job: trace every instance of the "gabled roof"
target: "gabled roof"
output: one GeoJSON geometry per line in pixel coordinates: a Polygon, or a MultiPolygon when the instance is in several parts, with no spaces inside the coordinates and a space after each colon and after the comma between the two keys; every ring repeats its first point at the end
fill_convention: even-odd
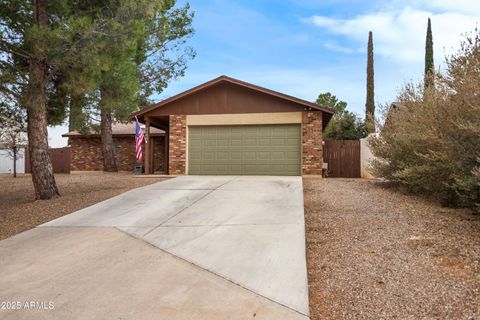
{"type": "MultiPolygon", "coordinates": [[[[131,122],[127,123],[116,123],[112,124],[112,136],[124,136],[135,135],[135,126],[136,128],[135,122],[131,122]]],[[[99,130],[95,130],[91,129],[88,133],[84,134],[77,131],[73,131],[63,134],[62,133],[62,137],[82,137],[95,136],[99,136],[100,134],[99,130]]],[[[160,135],[164,134],[164,131],[153,127],[151,129],[151,134],[156,135],[160,135]]]]}
{"type": "Polygon", "coordinates": [[[288,95],[272,90],[249,83],[223,75],[219,77],[204,83],[188,90],[145,108],[137,112],[131,114],[130,119],[132,119],[136,116],[142,115],[150,111],[187,96],[225,82],[234,84],[260,92],[296,103],[300,105],[324,112],[328,114],[333,115],[335,111],[325,106],[324,106],[288,95]]]}

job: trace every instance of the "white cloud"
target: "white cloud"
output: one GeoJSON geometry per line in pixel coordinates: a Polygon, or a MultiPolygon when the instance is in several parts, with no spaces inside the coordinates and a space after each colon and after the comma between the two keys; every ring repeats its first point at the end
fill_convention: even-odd
{"type": "Polygon", "coordinates": [[[68,126],[64,124],[63,124],[59,126],[48,127],[48,133],[49,147],[53,148],[57,148],[66,146],[67,144],[68,138],[64,138],[60,135],[67,133],[68,131],[68,126]]]}
{"type": "MultiPolygon", "coordinates": [[[[375,53],[387,58],[402,62],[418,62],[423,61],[427,18],[431,16],[432,24],[435,56],[437,63],[443,62],[445,54],[449,54],[457,48],[462,34],[473,30],[480,21],[480,17],[472,12],[478,11],[477,6],[473,6],[473,0],[471,3],[472,9],[471,13],[466,13],[469,1],[458,7],[462,10],[447,12],[433,12],[408,6],[401,9],[390,8],[367,14],[357,16],[350,19],[340,19],[323,16],[314,16],[306,20],[328,31],[333,34],[340,35],[354,41],[356,45],[366,46],[368,31],[373,31],[375,53]]],[[[451,1],[442,0],[437,3],[436,9],[443,8],[449,8],[451,1]]],[[[432,1],[429,7],[433,7],[434,2],[432,1]]]]}
{"type": "Polygon", "coordinates": [[[468,15],[473,15],[480,16],[480,6],[478,0],[426,0],[428,1],[422,0],[417,0],[413,2],[417,5],[424,5],[425,7],[435,11],[451,12],[464,13],[468,15]]]}
{"type": "Polygon", "coordinates": [[[327,41],[323,44],[324,46],[324,47],[330,50],[338,52],[347,54],[351,54],[355,52],[355,50],[351,48],[344,46],[343,46],[339,44],[335,41],[327,41]]]}

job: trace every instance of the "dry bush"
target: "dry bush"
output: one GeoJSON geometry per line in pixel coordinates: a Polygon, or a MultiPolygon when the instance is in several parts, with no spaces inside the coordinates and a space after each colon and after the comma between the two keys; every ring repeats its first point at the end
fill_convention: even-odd
{"type": "Polygon", "coordinates": [[[389,111],[379,135],[371,140],[373,154],[379,158],[371,164],[375,174],[398,184],[411,192],[440,195],[445,205],[469,207],[480,213],[480,33],[477,29],[474,34],[466,37],[457,53],[447,59],[446,73],[435,75],[435,86],[425,89],[423,84],[408,84],[402,90],[397,103],[393,104],[389,111]]]}

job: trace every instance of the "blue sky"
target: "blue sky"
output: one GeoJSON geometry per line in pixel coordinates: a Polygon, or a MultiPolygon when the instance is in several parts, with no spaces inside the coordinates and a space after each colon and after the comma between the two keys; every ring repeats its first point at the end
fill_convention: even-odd
{"type": "MultiPolygon", "coordinates": [[[[403,84],[411,80],[417,81],[421,79],[423,70],[424,46],[427,18],[432,18],[436,68],[442,68],[445,55],[454,52],[458,46],[461,34],[473,30],[480,22],[480,7],[477,0],[405,0],[401,1],[293,0],[276,1],[270,0],[242,1],[238,0],[194,0],[189,2],[195,13],[194,26],[197,33],[187,42],[197,51],[197,57],[189,63],[185,77],[171,83],[165,91],[154,96],[154,100],[161,100],[223,74],[314,102],[319,93],[329,91],[348,103],[348,109],[363,117],[365,100],[366,47],[369,29],[373,31],[375,60],[375,97],[377,105],[392,102],[403,84]]],[[[55,147],[66,145],[66,140],[59,136],[66,131],[66,125],[49,129],[50,146],[55,147]]]]}

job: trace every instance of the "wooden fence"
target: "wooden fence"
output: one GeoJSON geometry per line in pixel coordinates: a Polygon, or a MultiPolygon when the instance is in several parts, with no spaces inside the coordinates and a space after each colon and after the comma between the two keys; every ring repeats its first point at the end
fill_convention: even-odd
{"type": "MultiPolygon", "coordinates": [[[[51,161],[52,161],[53,169],[54,173],[63,173],[70,174],[70,169],[71,155],[69,146],[63,148],[51,148],[49,149],[51,161]]],[[[31,173],[30,163],[30,159],[28,150],[26,150],[25,155],[25,173],[31,173]]]]}
{"type": "Polygon", "coordinates": [[[336,177],[361,178],[360,142],[359,140],[326,140],[323,147],[323,154],[324,162],[328,163],[328,177],[336,177]]]}

